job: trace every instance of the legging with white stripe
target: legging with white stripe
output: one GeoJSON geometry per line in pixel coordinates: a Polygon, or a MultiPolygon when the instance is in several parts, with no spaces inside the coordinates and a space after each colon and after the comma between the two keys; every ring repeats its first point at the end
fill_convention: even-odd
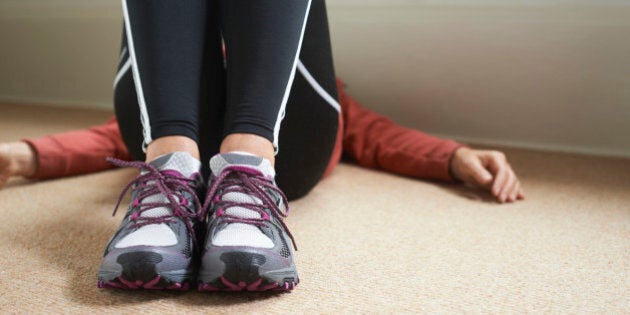
{"type": "Polygon", "coordinates": [[[144,159],[143,147],[156,138],[181,134],[198,142],[203,162],[218,152],[222,138],[232,133],[249,133],[262,136],[270,140],[278,151],[276,158],[277,182],[291,200],[304,195],[319,181],[329,162],[335,144],[340,116],[325,5],[324,0],[205,0],[183,1],[161,0],[123,0],[125,20],[120,61],[115,82],[115,109],[122,136],[134,159],[144,159]],[[225,59],[222,50],[222,40],[226,47],[225,59]]]}

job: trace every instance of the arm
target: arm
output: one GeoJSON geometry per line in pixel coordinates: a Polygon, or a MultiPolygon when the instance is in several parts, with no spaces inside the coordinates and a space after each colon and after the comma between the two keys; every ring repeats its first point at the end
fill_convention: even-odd
{"type": "Polygon", "coordinates": [[[354,160],[360,165],[367,167],[380,169],[403,175],[427,179],[434,179],[448,181],[454,180],[449,170],[449,165],[455,151],[463,145],[451,140],[440,139],[413,129],[403,127],[396,124],[388,118],[364,108],[355,100],[343,91],[342,84],[338,79],[340,105],[341,105],[345,129],[343,137],[343,154],[354,160]]]}
{"type": "Polygon", "coordinates": [[[426,179],[433,179],[453,182],[460,181],[489,190],[501,203],[524,199],[524,194],[519,180],[502,152],[490,150],[475,150],[451,140],[442,139],[408,128],[397,125],[389,119],[366,109],[344,92],[342,81],[337,81],[345,128],[343,138],[343,146],[344,154],[363,166],[381,169],[403,175],[426,179]]]}
{"type": "Polygon", "coordinates": [[[35,139],[25,139],[24,142],[29,144],[35,156],[36,166],[35,171],[26,177],[39,179],[60,177],[94,172],[112,168],[113,166],[106,162],[106,157],[113,157],[129,161],[129,155],[121,137],[116,119],[112,118],[104,124],[87,129],[67,132],[35,139]]]}

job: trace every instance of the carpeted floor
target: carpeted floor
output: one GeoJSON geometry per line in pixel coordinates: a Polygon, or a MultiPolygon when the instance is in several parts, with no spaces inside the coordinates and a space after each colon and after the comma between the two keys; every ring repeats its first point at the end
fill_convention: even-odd
{"type": "MultiPolygon", "coordinates": [[[[228,313],[245,312],[268,313],[410,313],[414,312],[573,313],[630,313],[630,160],[506,149],[509,158],[522,179],[527,196],[526,201],[508,205],[495,204],[486,194],[463,187],[415,180],[343,164],[306,197],[292,203],[292,213],[287,221],[298,242],[297,264],[302,282],[294,292],[282,294],[131,292],[96,289],[96,275],[104,245],[118,226],[123,210],[113,219],[111,213],[120,189],[135,173],[131,170],[119,170],[43,182],[13,181],[0,194],[0,313],[129,313],[138,311],[156,313],[228,313]]],[[[111,114],[106,112],[0,105],[0,142],[87,126],[104,121],[111,114]]]]}

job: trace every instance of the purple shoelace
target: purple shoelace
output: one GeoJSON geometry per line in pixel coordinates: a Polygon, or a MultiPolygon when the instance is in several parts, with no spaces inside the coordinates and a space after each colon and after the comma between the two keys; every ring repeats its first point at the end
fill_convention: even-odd
{"type": "Polygon", "coordinates": [[[168,170],[160,171],[154,166],[148,163],[137,161],[130,162],[112,158],[108,158],[107,161],[119,167],[132,167],[147,171],[140,175],[128,183],[123,189],[120,195],[112,215],[115,215],[123,198],[129,189],[134,187],[140,191],[132,202],[132,207],[136,207],[139,209],[133,213],[130,218],[134,223],[131,227],[140,227],[146,225],[173,222],[175,217],[182,218],[193,237],[195,236],[194,229],[191,221],[197,218],[197,213],[188,209],[188,201],[182,193],[187,192],[192,196],[195,209],[201,209],[200,203],[195,190],[196,182],[195,180],[183,177],[177,172],[168,170]],[[142,213],[160,207],[167,207],[172,209],[172,214],[155,217],[145,217],[141,216],[142,213]],[[167,197],[168,202],[141,202],[143,199],[156,194],[160,194],[167,197]]]}
{"type": "Polygon", "coordinates": [[[261,227],[266,225],[270,218],[265,209],[270,209],[271,215],[275,217],[280,223],[290,238],[295,249],[297,250],[296,241],[283,221],[289,212],[289,205],[286,197],[283,192],[261,173],[258,171],[247,167],[237,166],[229,166],[224,168],[221,174],[213,179],[213,183],[208,191],[205,203],[202,208],[201,218],[205,217],[211,206],[216,207],[217,217],[221,217],[226,223],[242,223],[249,224],[261,227]],[[222,195],[232,192],[241,193],[258,198],[262,203],[243,202],[222,200],[222,195]],[[245,218],[227,213],[225,210],[232,207],[241,207],[259,213],[261,218],[245,218]],[[284,211],[274,202],[265,189],[269,189],[279,194],[282,198],[282,202],[285,209],[284,211]]]}

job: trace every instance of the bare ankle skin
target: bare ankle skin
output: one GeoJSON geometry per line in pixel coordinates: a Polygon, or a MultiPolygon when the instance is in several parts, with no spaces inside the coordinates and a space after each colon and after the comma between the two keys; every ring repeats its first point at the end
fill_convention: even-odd
{"type": "Polygon", "coordinates": [[[34,175],[37,169],[37,163],[36,154],[29,144],[22,142],[13,142],[9,143],[0,143],[0,187],[4,186],[10,177],[17,176],[23,176],[28,177],[34,175]]]}
{"type": "Polygon", "coordinates": [[[175,152],[187,152],[191,154],[191,156],[198,160],[200,159],[199,149],[197,143],[193,140],[184,136],[166,136],[154,140],[147,146],[146,155],[146,162],[150,162],[160,156],[175,152]]]}
{"type": "Polygon", "coordinates": [[[220,149],[220,153],[239,151],[250,153],[268,159],[273,167],[275,164],[275,151],[272,142],[265,138],[254,134],[235,133],[227,136],[222,142],[220,149]]]}

